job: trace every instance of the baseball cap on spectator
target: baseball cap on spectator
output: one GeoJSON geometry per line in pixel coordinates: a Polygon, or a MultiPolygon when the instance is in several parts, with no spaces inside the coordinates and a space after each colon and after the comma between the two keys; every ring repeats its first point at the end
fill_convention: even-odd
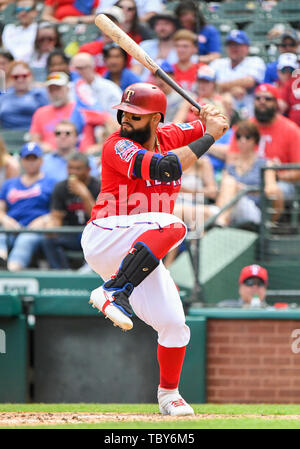
{"type": "Polygon", "coordinates": [[[254,264],[245,267],[241,270],[239,279],[239,283],[242,284],[246,279],[254,277],[257,277],[263,280],[263,281],[267,286],[268,280],[268,273],[266,269],[259,265],[254,264]]]}
{"type": "Polygon", "coordinates": [[[116,6],[112,6],[111,8],[106,9],[100,12],[108,16],[112,19],[116,21],[121,24],[122,23],[124,23],[125,19],[125,17],[123,11],[120,7],[116,6]]]}
{"type": "Polygon", "coordinates": [[[40,146],[34,142],[29,142],[25,144],[24,144],[21,149],[20,152],[20,158],[24,158],[30,155],[34,155],[39,158],[42,157],[43,153],[43,152],[40,146]]]}
{"type": "Polygon", "coordinates": [[[225,42],[225,44],[228,44],[229,42],[233,42],[237,44],[246,45],[250,45],[250,41],[248,36],[244,31],[235,29],[235,30],[230,31],[230,32],[227,36],[225,42]]]}
{"type": "Polygon", "coordinates": [[[297,55],[293,53],[283,53],[278,57],[277,69],[280,70],[287,67],[291,67],[293,69],[297,69],[299,66],[297,55]]]}
{"type": "Polygon", "coordinates": [[[200,67],[197,72],[197,80],[204,79],[208,81],[215,81],[216,79],[216,74],[214,70],[214,69],[207,65],[204,65],[200,67]]]}
{"type": "Polygon", "coordinates": [[[69,78],[67,74],[63,72],[53,72],[48,75],[47,79],[45,84],[47,87],[51,85],[64,86],[68,85],[69,81],[69,78]]]}
{"type": "Polygon", "coordinates": [[[274,97],[274,98],[278,99],[279,98],[279,94],[278,90],[274,85],[266,83],[263,83],[256,87],[256,88],[254,92],[255,96],[258,93],[263,92],[267,92],[271,93],[274,97]]]}
{"type": "Polygon", "coordinates": [[[176,16],[170,11],[163,11],[160,13],[158,13],[152,16],[148,21],[149,25],[153,28],[158,20],[163,19],[163,20],[167,20],[171,22],[177,27],[178,27],[178,20],[176,16]]]}
{"type": "Polygon", "coordinates": [[[168,74],[174,74],[174,69],[173,67],[168,61],[164,60],[161,64],[160,66],[163,71],[168,74]]]}
{"type": "Polygon", "coordinates": [[[298,43],[299,41],[299,36],[296,30],[292,28],[290,29],[286,29],[280,36],[280,42],[282,42],[285,38],[289,38],[295,41],[295,43],[298,43]]]}

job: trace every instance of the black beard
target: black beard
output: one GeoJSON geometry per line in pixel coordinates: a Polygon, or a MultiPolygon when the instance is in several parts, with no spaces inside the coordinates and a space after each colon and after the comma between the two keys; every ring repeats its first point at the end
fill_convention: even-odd
{"type": "Polygon", "coordinates": [[[275,107],[270,107],[263,111],[262,111],[257,108],[255,108],[254,113],[255,111],[255,116],[258,121],[258,122],[267,123],[271,122],[274,118],[276,114],[277,110],[275,107]]]}
{"type": "Polygon", "coordinates": [[[142,145],[147,141],[148,141],[151,135],[151,131],[150,124],[146,124],[144,128],[137,130],[131,129],[133,130],[129,130],[123,129],[121,126],[121,129],[120,133],[121,137],[125,137],[130,139],[142,145]]]}
{"type": "Polygon", "coordinates": [[[165,42],[169,41],[174,33],[172,33],[166,36],[158,38],[160,39],[158,40],[160,40],[164,42],[165,42]]]}

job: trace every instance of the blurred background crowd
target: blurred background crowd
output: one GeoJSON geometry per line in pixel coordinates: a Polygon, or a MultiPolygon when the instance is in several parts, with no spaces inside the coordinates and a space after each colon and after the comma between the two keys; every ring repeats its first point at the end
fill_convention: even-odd
{"type": "MultiPolygon", "coordinates": [[[[36,252],[42,254],[47,268],[71,268],[67,251],[80,251],[80,232],[44,235],[34,230],[66,226],[83,226],[88,219],[93,204],[100,190],[101,154],[103,142],[110,133],[118,129],[114,105],[118,104],[125,88],[132,83],[148,82],[157,84],[167,95],[167,111],[164,123],[195,121],[190,105],[161,80],[156,78],[146,69],[100,31],[94,24],[95,14],[104,13],[130,36],[180,85],[192,94],[199,104],[212,103],[228,116],[231,128],[182,178],[181,194],[175,210],[192,231],[199,228],[197,208],[201,209],[205,221],[210,220],[211,226],[224,227],[233,226],[256,231],[262,222],[261,192],[270,205],[269,228],[276,232],[286,220],[286,211],[297,199],[300,169],[289,164],[300,164],[300,95],[299,44],[300,15],[286,8],[290,15],[283,16],[282,5],[292,5],[293,1],[222,1],[218,2],[150,0],[49,0],[42,2],[31,0],[0,0],[1,33],[0,64],[0,224],[6,232],[0,233],[0,268],[16,271],[32,266],[36,252]],[[184,193],[195,194],[196,201],[184,201],[184,193]],[[227,207],[242,190],[247,192],[227,207]],[[24,228],[31,232],[15,232],[24,228]]],[[[170,254],[165,263],[170,265],[177,254],[170,254]]]]}

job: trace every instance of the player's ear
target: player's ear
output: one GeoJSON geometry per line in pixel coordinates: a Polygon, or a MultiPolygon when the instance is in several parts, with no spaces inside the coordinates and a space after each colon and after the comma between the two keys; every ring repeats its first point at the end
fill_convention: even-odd
{"type": "Polygon", "coordinates": [[[161,114],[159,113],[154,113],[152,117],[152,121],[157,127],[160,122],[161,118],[161,114]]]}

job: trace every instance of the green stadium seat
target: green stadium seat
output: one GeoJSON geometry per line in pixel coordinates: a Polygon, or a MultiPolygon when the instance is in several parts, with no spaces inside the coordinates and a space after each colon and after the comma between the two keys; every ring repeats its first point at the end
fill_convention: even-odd
{"type": "Polygon", "coordinates": [[[24,130],[8,130],[0,129],[0,135],[4,142],[6,146],[7,150],[10,154],[19,154],[20,149],[25,142],[28,141],[28,132],[24,130]]]}
{"type": "Polygon", "coordinates": [[[281,0],[274,6],[270,12],[266,13],[266,17],[271,21],[279,21],[280,23],[289,22],[296,22],[300,21],[300,5],[298,0],[287,0],[283,1],[281,0]]]}
{"type": "Polygon", "coordinates": [[[236,23],[230,20],[221,19],[217,20],[216,20],[213,22],[210,23],[215,26],[219,31],[222,39],[225,38],[230,31],[238,28],[236,23]]]}
{"type": "Polygon", "coordinates": [[[264,43],[263,41],[251,41],[251,44],[249,48],[249,55],[252,56],[257,56],[262,58],[265,62],[269,62],[270,57],[268,53],[267,48],[264,43]]]}
{"type": "MultiPolygon", "coordinates": [[[[219,18],[229,19],[233,21],[238,24],[241,24],[249,22],[253,22],[263,15],[262,9],[258,6],[256,2],[233,1],[228,3],[221,3],[220,6],[215,13],[219,18]]],[[[214,15],[210,18],[213,20],[214,15]]]]}
{"type": "Polygon", "coordinates": [[[4,24],[3,25],[11,23],[16,23],[17,19],[16,17],[15,10],[16,8],[15,3],[9,3],[6,8],[0,12],[0,23],[4,24]]]}
{"type": "Polygon", "coordinates": [[[41,17],[44,9],[44,3],[42,2],[37,2],[36,5],[37,16],[36,17],[36,21],[39,22],[41,21],[41,17]]]}
{"type": "Polygon", "coordinates": [[[92,24],[82,24],[74,25],[66,24],[62,24],[58,26],[58,31],[61,37],[62,42],[64,46],[76,41],[79,46],[92,41],[99,37],[100,33],[99,29],[96,25],[92,24]]]}
{"type": "Polygon", "coordinates": [[[273,23],[261,21],[259,22],[253,22],[245,26],[244,30],[247,34],[249,37],[251,41],[258,41],[265,42],[267,37],[267,33],[271,30],[274,25],[273,23]]]}

